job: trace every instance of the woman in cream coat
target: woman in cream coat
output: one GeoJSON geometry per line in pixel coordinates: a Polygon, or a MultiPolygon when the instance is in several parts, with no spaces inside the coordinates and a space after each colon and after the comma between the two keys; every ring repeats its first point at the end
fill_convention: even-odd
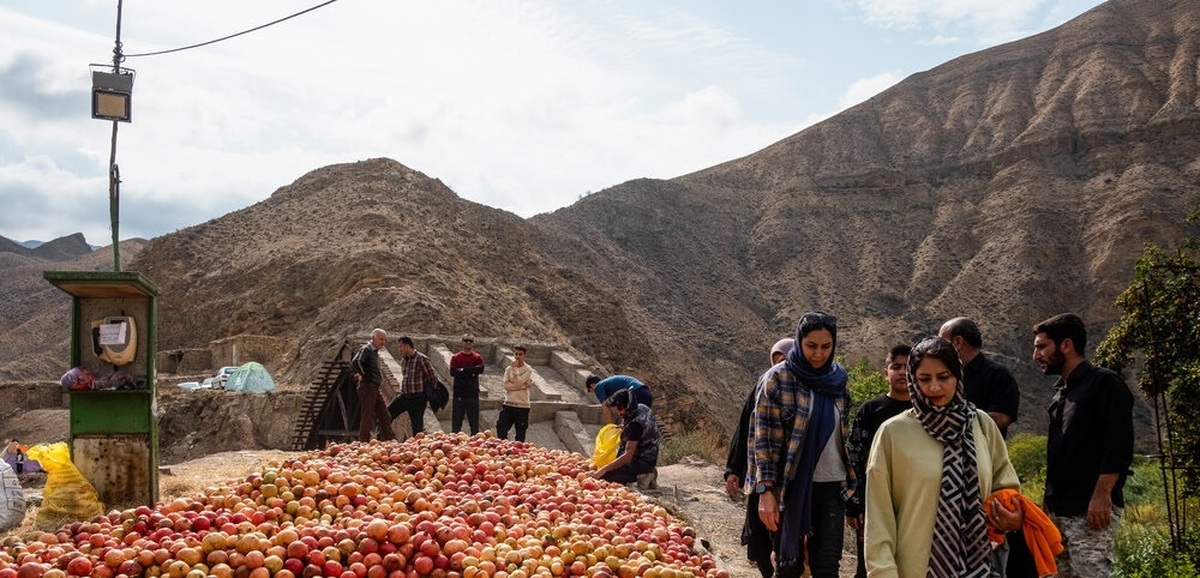
{"type": "Polygon", "coordinates": [[[992,419],[964,398],[961,363],[952,344],[941,338],[929,338],[914,347],[908,361],[908,379],[913,408],[885,422],[877,433],[868,463],[865,543],[868,576],[910,578],[940,577],[955,578],[988,576],[992,569],[987,529],[989,525],[1005,531],[1021,528],[1021,512],[1009,512],[993,501],[991,519],[985,515],[982,501],[998,489],[1019,488],[1019,480],[1008,457],[1005,441],[992,419]]]}

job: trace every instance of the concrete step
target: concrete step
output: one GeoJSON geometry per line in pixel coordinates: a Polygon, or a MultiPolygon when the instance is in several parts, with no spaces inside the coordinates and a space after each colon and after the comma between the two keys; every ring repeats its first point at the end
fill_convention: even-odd
{"type": "MultiPolygon", "coordinates": [[[[590,456],[603,418],[598,402],[593,395],[584,393],[584,382],[591,372],[572,355],[553,344],[527,344],[526,362],[532,366],[534,387],[531,391],[530,427],[527,432],[527,441],[539,446],[576,452],[590,456]]],[[[494,431],[500,407],[505,397],[503,382],[504,368],[513,363],[512,343],[477,337],[474,349],[485,359],[485,371],[480,377],[480,391],[481,429],[494,431]]],[[[448,388],[453,389],[453,381],[449,373],[451,358],[459,346],[457,338],[448,336],[415,336],[413,345],[428,356],[435,370],[448,388]]],[[[385,375],[384,396],[389,400],[399,392],[401,372],[399,362],[385,350],[380,352],[385,375]]],[[[452,401],[436,415],[427,410],[425,420],[426,431],[451,431],[452,401]]],[[[406,416],[400,416],[392,423],[398,437],[405,438],[411,430],[406,416]]]]}

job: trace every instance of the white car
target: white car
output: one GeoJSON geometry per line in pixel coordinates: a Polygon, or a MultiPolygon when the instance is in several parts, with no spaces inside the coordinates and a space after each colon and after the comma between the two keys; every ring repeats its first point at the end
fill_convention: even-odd
{"type": "Polygon", "coordinates": [[[238,369],[237,366],[223,366],[217,373],[210,383],[211,388],[224,388],[229,378],[234,371],[238,369]]]}

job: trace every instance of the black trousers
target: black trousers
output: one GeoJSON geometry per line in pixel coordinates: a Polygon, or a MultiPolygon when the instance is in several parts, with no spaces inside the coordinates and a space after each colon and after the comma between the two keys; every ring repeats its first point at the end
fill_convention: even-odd
{"type": "MultiPolygon", "coordinates": [[[[812,492],[811,516],[812,534],[807,543],[807,560],[812,578],[838,578],[840,570],[840,561],[842,553],[845,521],[845,505],[841,497],[841,482],[814,482],[812,492]]],[[[779,578],[799,578],[803,570],[803,564],[796,568],[778,568],[776,573],[779,578]]]]}
{"type": "Polygon", "coordinates": [[[409,415],[412,426],[412,432],[414,436],[419,433],[423,432],[424,426],[423,419],[426,406],[426,396],[422,393],[411,394],[413,393],[399,395],[390,402],[388,406],[388,413],[394,419],[404,412],[409,415]]]}
{"type": "Polygon", "coordinates": [[[480,412],[480,403],[478,397],[471,398],[454,396],[453,400],[452,417],[452,431],[456,433],[462,431],[462,426],[464,414],[469,424],[470,432],[473,435],[479,432],[480,412]]]}
{"type": "Polygon", "coordinates": [[[763,578],[771,578],[774,573],[774,566],[771,558],[772,552],[772,542],[770,533],[759,517],[758,510],[760,495],[756,493],[751,493],[746,500],[746,516],[742,530],[741,543],[747,548],[747,558],[755,563],[763,578]]]}
{"type": "Polygon", "coordinates": [[[638,476],[642,474],[651,472],[655,470],[654,464],[639,463],[635,460],[609,472],[601,478],[607,481],[623,484],[627,484],[635,482],[638,476]]]}
{"type": "Polygon", "coordinates": [[[526,439],[526,432],[528,427],[529,421],[530,408],[523,408],[506,405],[502,405],[499,414],[496,426],[497,436],[501,439],[507,439],[508,432],[510,428],[515,426],[515,440],[523,443],[526,439]]]}

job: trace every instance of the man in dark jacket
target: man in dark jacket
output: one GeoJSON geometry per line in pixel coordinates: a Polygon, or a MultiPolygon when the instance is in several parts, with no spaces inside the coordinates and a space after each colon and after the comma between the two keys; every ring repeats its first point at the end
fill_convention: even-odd
{"type": "Polygon", "coordinates": [[[372,331],[370,340],[352,357],[351,370],[357,381],[357,394],[360,406],[359,441],[370,441],[373,428],[378,424],[380,440],[392,440],[396,438],[391,426],[391,420],[387,410],[387,404],[383,398],[380,389],[382,378],[378,351],[385,346],[387,341],[387,333],[383,329],[377,328],[372,331]]]}
{"type": "Polygon", "coordinates": [[[450,373],[453,379],[452,432],[461,432],[464,415],[469,423],[471,435],[479,433],[479,398],[480,394],[479,377],[484,371],[484,361],[481,355],[473,350],[474,337],[469,334],[462,336],[461,350],[453,355],[450,362],[450,373]]]}

